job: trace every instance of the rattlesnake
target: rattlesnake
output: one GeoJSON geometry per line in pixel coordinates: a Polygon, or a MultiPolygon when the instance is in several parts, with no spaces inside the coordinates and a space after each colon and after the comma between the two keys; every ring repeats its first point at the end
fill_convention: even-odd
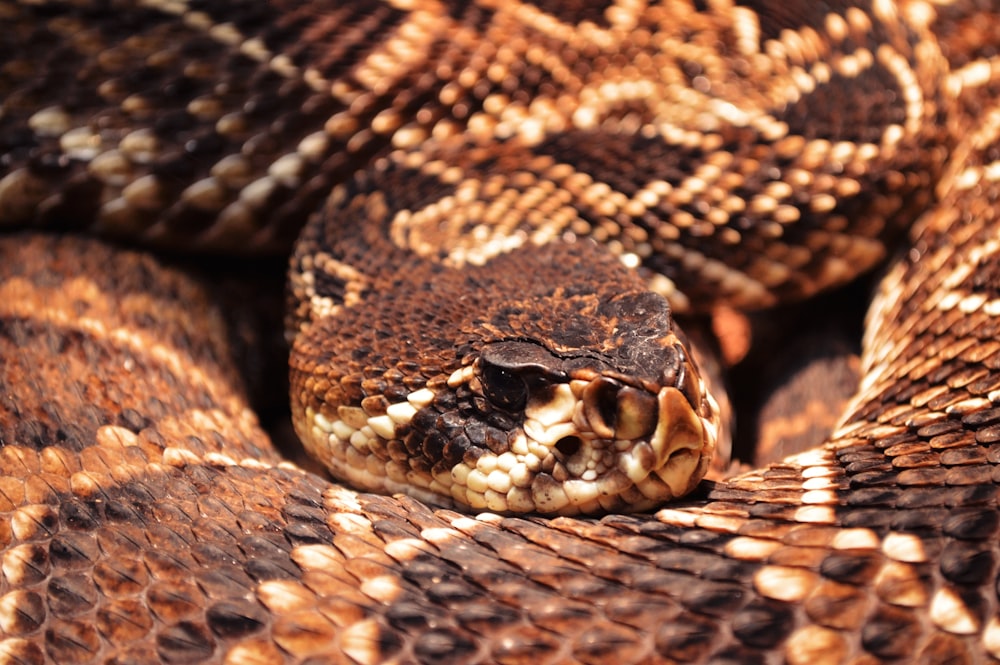
{"type": "MultiPolygon", "coordinates": [[[[9,662],[791,662],[984,662],[1000,658],[995,464],[1000,436],[997,251],[1000,166],[1000,21],[988,2],[765,3],[438,3],[417,0],[356,5],[156,2],[0,3],[4,42],[0,47],[0,221],[13,231],[0,241],[0,504],[1,510],[0,654],[9,662]],[[677,475],[612,499],[534,486],[526,458],[505,457],[498,431],[552,428],[549,483],[601,479],[604,458],[576,470],[574,457],[589,449],[580,421],[607,440],[649,440],[677,415],[686,442],[712,448],[716,410],[667,312],[712,305],[765,306],[841,283],[887,258],[886,242],[906,236],[870,308],[860,391],[825,446],[702,490],[651,514],[545,518],[435,509],[414,498],[362,494],[282,461],[246,405],[219,313],[199,285],[148,256],[80,237],[13,233],[16,227],[91,231],[172,249],[287,251],[305,219],[315,212],[291,259],[292,406],[301,432],[375,451],[371,471],[388,474],[394,491],[412,474],[420,500],[472,502],[474,508],[541,511],[642,509],[690,487],[677,475]],[[465,492],[444,486],[439,457],[465,465],[465,492]],[[319,397],[354,400],[324,412],[319,397]],[[546,377],[523,388],[510,377],[546,377]],[[468,453],[479,437],[491,454],[468,453]]],[[[350,459],[339,470],[365,485],[350,459]]]]}

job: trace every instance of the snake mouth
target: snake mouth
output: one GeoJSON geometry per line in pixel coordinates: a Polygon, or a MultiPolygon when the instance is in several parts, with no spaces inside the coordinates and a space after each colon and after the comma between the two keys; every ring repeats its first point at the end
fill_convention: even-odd
{"type": "Polygon", "coordinates": [[[514,443],[511,451],[524,460],[536,461],[530,483],[512,489],[507,498],[528,505],[534,512],[568,514],[616,510],[643,511],[690,492],[703,477],[715,446],[716,429],[710,407],[706,418],[677,387],[663,387],[657,392],[631,386],[605,375],[588,380],[574,380],[552,386],[542,395],[533,396],[524,409],[523,433],[514,443]]]}

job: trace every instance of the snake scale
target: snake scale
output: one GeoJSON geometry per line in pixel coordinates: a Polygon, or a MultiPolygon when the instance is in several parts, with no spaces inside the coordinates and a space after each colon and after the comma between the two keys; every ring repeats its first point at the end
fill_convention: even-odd
{"type": "Polygon", "coordinates": [[[1000,660],[1000,516],[996,508],[1000,448],[1000,7],[988,1],[756,2],[711,1],[287,2],[2,0],[0,4],[0,596],[0,663],[569,663],[980,663],[1000,660]],[[716,405],[669,310],[699,312],[720,302],[758,308],[842,283],[890,258],[868,314],[860,390],[825,445],[646,512],[696,484],[718,435],[716,405]],[[292,405],[300,434],[356,486],[414,491],[416,498],[361,493],[284,462],[248,408],[222,316],[201,285],[146,254],[111,246],[80,232],[183,251],[291,252],[292,405]],[[430,506],[451,500],[472,512],[430,506]]]}

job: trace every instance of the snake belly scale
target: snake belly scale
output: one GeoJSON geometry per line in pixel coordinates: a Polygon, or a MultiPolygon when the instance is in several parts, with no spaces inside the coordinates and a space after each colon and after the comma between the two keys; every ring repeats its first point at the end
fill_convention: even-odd
{"type": "Polygon", "coordinates": [[[974,663],[1000,661],[998,476],[1000,404],[1000,7],[988,1],[758,2],[304,2],[16,2],[0,1],[0,545],[0,661],[14,663],[301,662],[974,663]],[[720,435],[716,403],[672,312],[769,305],[841,284],[889,258],[869,312],[860,389],[825,445],[648,511],[696,486],[720,435]],[[369,495],[297,468],[275,452],[245,400],[220,313],[200,284],[146,254],[109,245],[88,235],[185,252],[290,253],[288,328],[295,427],[335,474],[357,487],[411,495],[369,495]]]}

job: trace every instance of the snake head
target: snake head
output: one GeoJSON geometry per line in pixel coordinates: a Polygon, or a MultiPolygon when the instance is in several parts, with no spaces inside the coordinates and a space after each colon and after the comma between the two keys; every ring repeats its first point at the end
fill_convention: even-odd
{"type": "MultiPolygon", "coordinates": [[[[498,257],[482,268],[470,266],[455,272],[420,265],[395,273],[394,282],[369,288],[362,301],[306,322],[296,340],[292,359],[293,415],[302,442],[338,477],[357,487],[389,493],[404,492],[428,502],[469,509],[560,514],[647,510],[693,490],[708,468],[718,435],[719,412],[663,297],[647,290],[644,281],[591,243],[579,243],[531,248],[498,257]],[[558,275],[551,280],[537,278],[538,265],[558,275]]],[[[334,281],[317,276],[307,281],[319,285],[334,281]]]]}

